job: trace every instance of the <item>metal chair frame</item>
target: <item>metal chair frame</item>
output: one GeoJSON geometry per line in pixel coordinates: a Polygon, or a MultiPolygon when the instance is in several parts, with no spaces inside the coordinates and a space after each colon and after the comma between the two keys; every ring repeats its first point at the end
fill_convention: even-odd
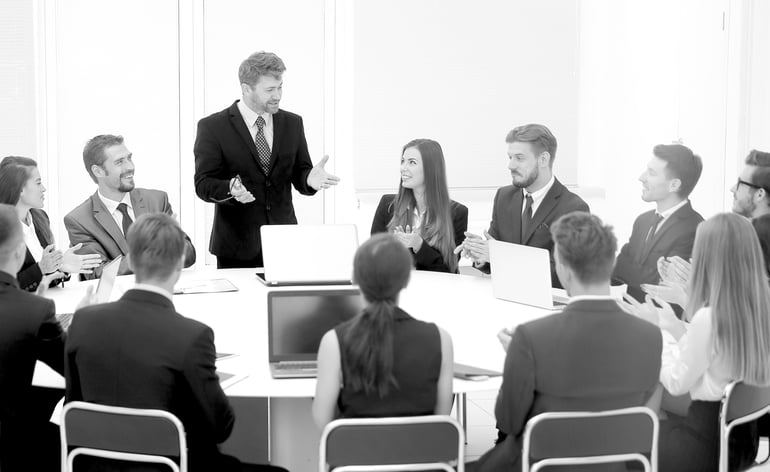
{"type": "MultiPolygon", "coordinates": [[[[746,388],[754,388],[741,383],[743,382],[734,381],[727,385],[724,391],[720,407],[719,416],[720,438],[719,467],[719,472],[727,472],[729,468],[729,436],[734,427],[753,421],[769,413],[770,413],[770,395],[765,406],[745,415],[739,416],[728,421],[727,416],[729,409],[731,399],[737,389],[746,388]]],[[[755,465],[760,465],[766,463],[770,455],[760,462],[755,462],[755,465]]]]}

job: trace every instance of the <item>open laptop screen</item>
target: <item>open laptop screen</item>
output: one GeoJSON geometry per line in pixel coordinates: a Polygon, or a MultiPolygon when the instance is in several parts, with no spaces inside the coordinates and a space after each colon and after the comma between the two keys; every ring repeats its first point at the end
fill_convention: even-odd
{"type": "Polygon", "coordinates": [[[316,359],[320,342],[324,334],[335,326],[356,316],[362,311],[364,304],[358,289],[337,290],[274,291],[268,294],[268,316],[269,358],[270,362],[287,361],[304,361],[316,359]]]}

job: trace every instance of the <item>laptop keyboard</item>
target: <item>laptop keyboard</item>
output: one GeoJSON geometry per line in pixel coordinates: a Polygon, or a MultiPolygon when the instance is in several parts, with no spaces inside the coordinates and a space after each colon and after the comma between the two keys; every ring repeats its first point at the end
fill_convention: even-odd
{"type": "Polygon", "coordinates": [[[301,370],[305,371],[310,370],[317,370],[317,361],[290,361],[288,362],[284,362],[276,363],[275,366],[276,370],[281,371],[301,370]]]}

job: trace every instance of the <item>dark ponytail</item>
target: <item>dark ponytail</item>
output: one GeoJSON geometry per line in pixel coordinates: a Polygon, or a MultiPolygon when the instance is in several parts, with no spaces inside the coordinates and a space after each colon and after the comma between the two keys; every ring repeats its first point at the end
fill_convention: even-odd
{"type": "Polygon", "coordinates": [[[354,278],[368,304],[361,314],[354,320],[343,341],[344,350],[343,379],[353,391],[363,391],[366,395],[377,394],[382,398],[397,384],[393,374],[393,326],[398,294],[407,285],[412,265],[412,258],[405,246],[389,234],[377,234],[360,246],[354,258],[354,278]]]}

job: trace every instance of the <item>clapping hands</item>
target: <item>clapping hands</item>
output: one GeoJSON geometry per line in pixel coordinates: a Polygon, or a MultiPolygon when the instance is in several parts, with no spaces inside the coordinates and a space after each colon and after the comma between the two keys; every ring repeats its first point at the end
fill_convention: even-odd
{"type": "Polygon", "coordinates": [[[423,240],[418,232],[414,232],[408,224],[404,229],[400,225],[395,228],[393,233],[398,240],[406,247],[410,249],[415,253],[419,251],[423,244],[423,240]]]}
{"type": "Polygon", "coordinates": [[[489,262],[489,240],[495,239],[485,230],[483,234],[484,237],[468,232],[464,232],[466,239],[454,249],[454,254],[461,253],[462,257],[469,258],[477,265],[489,262]]]}

